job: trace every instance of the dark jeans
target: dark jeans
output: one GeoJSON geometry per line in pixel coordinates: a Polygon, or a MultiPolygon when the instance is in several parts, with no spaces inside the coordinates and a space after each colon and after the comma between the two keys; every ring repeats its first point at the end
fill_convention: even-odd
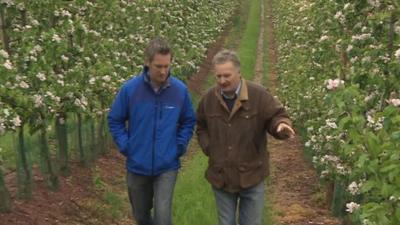
{"type": "Polygon", "coordinates": [[[171,212],[173,192],[178,171],[174,170],[175,171],[169,171],[157,176],[143,176],[128,172],[127,177],[128,192],[133,214],[138,225],[172,225],[172,219],[171,212]],[[151,214],[151,209],[154,208],[153,217],[151,214]]]}

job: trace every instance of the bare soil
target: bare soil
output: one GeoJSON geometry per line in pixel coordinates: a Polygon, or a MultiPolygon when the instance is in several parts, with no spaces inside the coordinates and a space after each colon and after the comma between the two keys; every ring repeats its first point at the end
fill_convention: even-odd
{"type": "Polygon", "coordinates": [[[16,183],[15,173],[11,173],[7,175],[6,180],[13,199],[13,207],[11,213],[0,214],[0,225],[74,225],[83,224],[87,225],[104,224],[118,224],[123,225],[127,224],[128,218],[121,218],[117,221],[113,220],[111,215],[109,216],[97,215],[105,211],[102,209],[107,209],[102,199],[107,188],[112,191],[114,187],[118,188],[120,182],[124,182],[125,170],[122,156],[113,149],[111,152],[98,159],[92,167],[86,168],[73,163],[71,169],[72,175],[68,177],[60,177],[59,191],[49,191],[44,180],[39,174],[38,168],[34,169],[34,193],[32,199],[28,200],[23,200],[16,197],[17,188],[16,183]],[[107,187],[96,187],[94,178],[97,178],[97,182],[103,182],[109,184],[107,187]]]}

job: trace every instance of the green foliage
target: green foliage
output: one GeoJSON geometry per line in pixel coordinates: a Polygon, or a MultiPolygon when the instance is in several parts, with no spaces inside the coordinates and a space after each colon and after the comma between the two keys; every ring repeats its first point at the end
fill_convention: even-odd
{"type": "Polygon", "coordinates": [[[400,81],[399,77],[400,57],[400,39],[399,6],[398,1],[299,1],[286,0],[275,1],[277,34],[279,45],[279,78],[282,84],[279,93],[288,107],[298,126],[305,126],[303,134],[307,151],[313,156],[313,161],[322,179],[335,182],[347,191],[341,199],[346,202],[346,210],[351,213],[352,221],[357,224],[399,224],[399,219],[396,213],[400,203],[400,183],[397,177],[400,169],[398,148],[400,149],[398,134],[400,125],[398,121],[400,98],[400,81]]]}

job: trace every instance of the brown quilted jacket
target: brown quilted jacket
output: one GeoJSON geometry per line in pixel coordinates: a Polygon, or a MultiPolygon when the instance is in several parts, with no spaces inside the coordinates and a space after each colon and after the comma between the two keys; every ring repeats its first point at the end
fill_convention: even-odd
{"type": "Polygon", "coordinates": [[[197,111],[197,133],[200,146],[205,154],[209,157],[209,164],[206,173],[207,180],[215,187],[233,193],[249,188],[261,182],[269,174],[268,152],[266,148],[267,139],[266,132],[279,139],[286,138],[277,134],[276,130],[279,123],[283,122],[292,125],[283,105],[277,100],[261,86],[249,81],[242,80],[242,86],[238,97],[230,113],[220,93],[220,89],[216,87],[211,88],[205,96],[200,101],[197,111]]]}

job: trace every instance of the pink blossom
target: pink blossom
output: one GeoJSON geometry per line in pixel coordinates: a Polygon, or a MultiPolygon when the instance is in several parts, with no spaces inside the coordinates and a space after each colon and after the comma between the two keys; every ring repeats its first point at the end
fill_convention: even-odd
{"type": "Polygon", "coordinates": [[[344,84],[344,81],[339,79],[333,79],[335,80],[329,79],[327,82],[327,86],[326,86],[328,90],[333,90],[340,86],[340,85],[344,84]]]}
{"type": "Polygon", "coordinates": [[[392,98],[394,99],[389,99],[389,101],[388,102],[393,105],[397,107],[400,106],[400,99],[396,99],[392,98]]]}

